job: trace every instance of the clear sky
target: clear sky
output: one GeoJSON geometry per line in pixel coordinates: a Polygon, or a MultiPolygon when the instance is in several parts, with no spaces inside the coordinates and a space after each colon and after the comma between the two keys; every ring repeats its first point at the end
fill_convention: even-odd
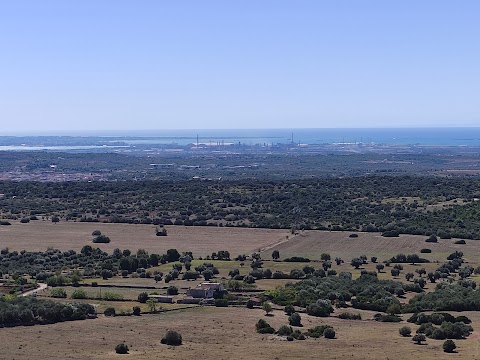
{"type": "Polygon", "coordinates": [[[284,128],[434,126],[480,126],[480,0],[404,0],[400,1],[340,0],[250,0],[235,1],[191,0],[128,0],[0,0],[0,131],[32,131],[117,129],[284,128]]]}

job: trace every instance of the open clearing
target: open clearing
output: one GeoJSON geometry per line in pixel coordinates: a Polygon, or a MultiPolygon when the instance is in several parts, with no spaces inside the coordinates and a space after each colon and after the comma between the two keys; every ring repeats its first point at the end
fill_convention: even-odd
{"type": "Polygon", "coordinates": [[[286,237],[289,232],[285,230],[234,228],[167,226],[168,236],[164,237],[155,236],[155,225],[149,225],[66,222],[53,223],[49,221],[32,221],[28,223],[12,222],[11,226],[0,226],[0,246],[19,251],[25,249],[32,251],[44,251],[49,247],[65,250],[72,249],[78,251],[85,245],[92,245],[110,253],[116,248],[135,250],[142,248],[151,253],[164,254],[169,248],[175,248],[179,251],[192,251],[195,257],[208,255],[215,251],[226,250],[233,256],[245,253],[249,254],[271,244],[277,243],[286,237]],[[112,240],[109,244],[93,244],[91,233],[97,229],[112,240]]]}
{"type": "MultiPolygon", "coordinates": [[[[479,359],[478,339],[480,334],[477,330],[466,340],[456,340],[458,353],[446,354],[442,351],[442,341],[428,339],[425,345],[419,346],[414,344],[410,338],[403,338],[398,333],[398,329],[406,323],[380,323],[369,320],[353,321],[334,318],[315,318],[302,314],[302,321],[305,329],[322,324],[332,325],[336,329],[337,339],[329,340],[323,338],[289,342],[280,339],[274,335],[262,335],[255,332],[255,323],[262,317],[276,328],[287,323],[287,317],[282,311],[275,311],[273,317],[265,317],[263,311],[243,308],[208,308],[204,307],[152,315],[143,315],[139,317],[119,317],[111,318],[103,317],[93,320],[59,323],[53,325],[9,328],[0,329],[0,340],[2,344],[2,358],[7,359],[148,359],[168,358],[173,359],[206,358],[227,359],[372,359],[479,359]],[[169,328],[179,331],[183,335],[184,344],[179,347],[171,347],[160,344],[160,339],[169,328]],[[116,355],[112,349],[124,340],[131,350],[129,355],[116,355]]],[[[461,313],[473,319],[474,330],[480,327],[479,314],[474,312],[461,313]]],[[[365,319],[369,315],[362,311],[365,319]]]]}
{"type": "Polygon", "coordinates": [[[401,235],[395,238],[382,237],[380,233],[363,233],[359,232],[357,238],[349,238],[351,232],[305,231],[296,236],[292,237],[276,246],[268,249],[267,254],[262,256],[268,258],[273,250],[278,250],[282,258],[293,256],[300,256],[307,257],[311,259],[320,259],[321,253],[329,253],[333,258],[340,257],[346,261],[361,255],[372,256],[376,256],[383,261],[399,253],[408,254],[417,254],[432,261],[438,260],[443,262],[449,254],[455,251],[462,251],[465,255],[466,261],[478,261],[480,254],[480,241],[476,240],[466,240],[466,245],[460,245],[454,244],[455,239],[439,239],[437,243],[426,243],[427,236],[407,235],[401,235]],[[428,248],[432,250],[432,254],[420,254],[420,250],[424,248],[428,248]]]}
{"type": "Polygon", "coordinates": [[[49,247],[65,250],[73,249],[78,251],[85,245],[89,244],[111,253],[115,248],[135,250],[142,248],[151,253],[164,253],[171,248],[175,248],[179,251],[192,251],[195,257],[210,255],[213,251],[228,250],[233,258],[239,254],[250,254],[261,249],[265,259],[269,258],[273,250],[279,250],[281,257],[302,256],[315,260],[320,259],[321,253],[328,253],[334,258],[338,256],[347,261],[360,255],[376,256],[381,260],[385,260],[399,253],[409,254],[414,253],[420,254],[421,249],[428,248],[432,249],[432,254],[422,254],[422,256],[432,261],[444,261],[449,254],[457,250],[464,252],[467,261],[476,261],[480,256],[480,242],[475,240],[466,240],[466,245],[455,245],[453,239],[444,240],[439,239],[438,243],[425,243],[427,236],[401,235],[397,238],[385,238],[379,233],[366,233],[358,232],[358,238],[349,238],[350,232],[304,231],[295,236],[289,235],[289,230],[235,228],[167,226],[168,236],[162,237],[155,236],[155,225],[149,225],[62,222],[55,224],[48,221],[33,221],[27,224],[13,221],[11,226],[0,226],[0,247],[7,247],[12,250],[44,251],[49,247]],[[109,244],[93,244],[91,233],[97,229],[112,240],[109,244]]]}

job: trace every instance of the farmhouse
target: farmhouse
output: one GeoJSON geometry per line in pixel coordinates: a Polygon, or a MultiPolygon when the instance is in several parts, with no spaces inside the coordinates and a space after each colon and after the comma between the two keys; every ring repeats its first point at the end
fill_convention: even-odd
{"type": "Polygon", "coordinates": [[[219,283],[200,283],[196,288],[192,288],[187,291],[187,295],[193,298],[200,298],[204,299],[213,298],[215,292],[223,292],[224,290],[223,284],[219,283]]]}
{"type": "Polygon", "coordinates": [[[193,288],[189,289],[188,288],[187,295],[193,298],[198,298],[202,299],[207,298],[212,298],[214,294],[214,290],[212,289],[205,289],[198,287],[197,288],[193,288]]]}

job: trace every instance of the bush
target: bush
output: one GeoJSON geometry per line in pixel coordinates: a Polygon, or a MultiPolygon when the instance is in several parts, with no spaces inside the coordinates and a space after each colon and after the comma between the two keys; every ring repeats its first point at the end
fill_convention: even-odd
{"type": "Polygon", "coordinates": [[[195,280],[201,275],[198,272],[194,271],[186,271],[183,275],[182,279],[185,280],[195,280]]]}
{"type": "Polygon", "coordinates": [[[161,343],[164,344],[174,346],[178,346],[182,344],[182,336],[177,332],[172,330],[168,330],[164,338],[161,339],[161,343]]]}
{"type": "Polygon", "coordinates": [[[133,315],[138,316],[141,314],[141,310],[139,306],[134,306],[132,310],[133,315]]]}
{"type": "Polygon", "coordinates": [[[286,307],[285,305],[284,311],[286,314],[290,316],[291,315],[294,313],[295,313],[295,308],[291,305],[287,305],[286,307]]]}
{"type": "Polygon", "coordinates": [[[375,321],[384,322],[401,322],[402,320],[403,319],[395,315],[388,315],[380,314],[376,314],[374,315],[374,319],[375,321]]]}
{"type": "Polygon", "coordinates": [[[354,314],[346,312],[345,312],[343,313],[342,313],[338,316],[340,319],[353,320],[361,320],[361,314],[354,314]]]}
{"type": "Polygon", "coordinates": [[[413,336],[412,341],[414,341],[416,344],[420,345],[423,341],[427,340],[426,339],[425,335],[421,334],[415,334],[417,335],[413,336]]]}
{"type": "Polygon", "coordinates": [[[433,243],[437,243],[438,241],[438,239],[436,235],[432,234],[430,237],[425,240],[425,242],[433,243]]]}
{"type": "Polygon", "coordinates": [[[443,344],[443,348],[444,352],[451,353],[456,349],[456,344],[451,340],[446,340],[443,344]]]}
{"type": "Polygon", "coordinates": [[[91,241],[94,243],[110,243],[110,238],[104,235],[98,235],[91,241]]]}
{"type": "Polygon", "coordinates": [[[384,237],[399,237],[400,233],[396,230],[388,230],[382,233],[383,238],[384,237]]]}
{"type": "Polygon", "coordinates": [[[226,299],[215,299],[215,306],[218,307],[228,307],[228,300],[226,299]]]}
{"type": "Polygon", "coordinates": [[[55,289],[51,289],[51,297],[56,298],[66,298],[67,296],[67,295],[66,291],[62,288],[53,288],[55,289]]]}
{"type": "Polygon", "coordinates": [[[354,233],[353,233],[349,235],[349,238],[358,238],[358,234],[354,233]]]}
{"type": "Polygon", "coordinates": [[[167,289],[167,295],[178,295],[178,288],[175,286],[169,286],[167,289]]]}
{"type": "Polygon", "coordinates": [[[107,316],[115,316],[116,313],[115,308],[111,307],[109,307],[104,310],[104,315],[107,316]]]}
{"type": "Polygon", "coordinates": [[[318,338],[324,335],[325,330],[329,328],[333,329],[331,326],[327,325],[319,325],[321,326],[317,326],[314,328],[308,329],[307,333],[309,337],[318,338]]]}
{"type": "Polygon", "coordinates": [[[78,289],[74,291],[71,296],[72,299],[86,299],[87,297],[86,292],[82,289],[78,289]]]}
{"type": "Polygon", "coordinates": [[[294,312],[296,313],[291,314],[288,319],[290,325],[293,326],[301,327],[302,326],[301,321],[301,317],[298,313],[294,312]]]}
{"type": "Polygon", "coordinates": [[[271,334],[275,333],[275,331],[265,320],[261,319],[257,322],[256,326],[256,330],[258,333],[265,334],[271,334]]]}
{"type": "Polygon", "coordinates": [[[325,338],[330,339],[334,339],[336,335],[336,334],[333,328],[329,327],[331,328],[326,328],[323,334],[325,338]]]}
{"type": "Polygon", "coordinates": [[[115,347],[115,352],[118,354],[128,354],[128,352],[129,350],[127,345],[123,343],[119,344],[115,347]]]}
{"type": "Polygon", "coordinates": [[[141,303],[146,303],[148,299],[148,293],[144,292],[143,292],[138,295],[138,301],[141,303]]]}
{"type": "Polygon", "coordinates": [[[404,337],[410,337],[411,335],[411,331],[412,331],[410,327],[405,326],[399,329],[399,334],[404,337]]]}
{"type": "Polygon", "coordinates": [[[294,256],[289,258],[284,259],[285,262],[310,262],[310,260],[311,259],[302,257],[294,256]]]}
{"type": "Polygon", "coordinates": [[[289,336],[293,333],[293,329],[289,326],[285,325],[281,325],[277,332],[278,335],[283,336],[289,336]]]}
{"type": "Polygon", "coordinates": [[[420,253],[431,253],[432,251],[432,250],[428,248],[424,248],[420,250],[420,253]]]}
{"type": "Polygon", "coordinates": [[[466,241],[464,240],[458,240],[454,242],[454,244],[458,244],[465,245],[466,243],[466,241]]]}
{"type": "Polygon", "coordinates": [[[320,304],[317,302],[318,303],[309,304],[306,309],[308,315],[320,317],[328,317],[333,312],[333,308],[325,302],[325,303],[320,304]]]}
{"type": "Polygon", "coordinates": [[[97,236],[101,235],[101,231],[99,230],[95,230],[92,232],[92,236],[97,236]]]}

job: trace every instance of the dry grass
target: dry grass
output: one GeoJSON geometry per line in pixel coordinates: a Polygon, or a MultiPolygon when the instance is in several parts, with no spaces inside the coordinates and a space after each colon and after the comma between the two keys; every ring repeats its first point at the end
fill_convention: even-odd
{"type": "Polygon", "coordinates": [[[278,250],[282,258],[293,256],[303,256],[312,259],[320,259],[321,253],[329,253],[334,258],[339,257],[349,261],[353,258],[361,255],[365,255],[369,257],[376,256],[382,261],[387,259],[399,253],[408,254],[416,253],[432,261],[444,261],[449,254],[457,250],[464,252],[466,261],[476,261],[480,256],[480,249],[479,242],[474,240],[466,240],[466,245],[455,245],[453,239],[445,240],[439,239],[438,243],[425,243],[427,236],[402,235],[397,238],[387,238],[383,237],[378,233],[357,233],[359,238],[349,238],[350,232],[309,231],[305,231],[270,249],[263,255],[265,258],[270,257],[273,250],[278,250]],[[432,250],[432,254],[420,254],[420,250],[424,248],[428,248],[432,250]]]}
{"type": "Polygon", "coordinates": [[[49,247],[65,250],[73,249],[78,251],[85,245],[90,244],[110,253],[116,248],[135,250],[142,248],[152,253],[164,253],[171,248],[176,248],[180,251],[192,251],[195,256],[205,256],[219,250],[227,250],[234,256],[245,253],[249,254],[261,248],[277,242],[287,235],[288,231],[284,230],[227,228],[167,226],[168,237],[155,237],[155,226],[151,225],[88,223],[61,222],[56,224],[48,221],[33,221],[26,224],[13,221],[11,226],[0,226],[0,232],[1,246],[15,250],[44,251],[49,247]],[[93,244],[91,234],[96,228],[111,239],[110,244],[93,244]]]}
{"type": "MultiPolygon", "coordinates": [[[[480,354],[478,346],[479,332],[475,332],[466,340],[456,340],[458,354],[444,354],[441,347],[443,342],[428,339],[425,346],[414,345],[410,338],[403,338],[398,333],[398,329],[406,323],[380,323],[369,320],[351,321],[334,318],[321,319],[303,315],[302,320],[305,329],[322,324],[329,324],[335,328],[338,338],[334,340],[316,339],[288,342],[274,335],[261,335],[256,333],[254,325],[258,319],[263,318],[276,328],[287,323],[287,318],[281,311],[275,311],[273,317],[265,317],[263,311],[240,308],[197,308],[160,314],[135,317],[100,318],[95,320],[61,323],[45,326],[21,327],[0,329],[0,340],[2,344],[2,358],[9,359],[143,359],[177,359],[200,358],[239,359],[318,359],[320,354],[322,359],[411,359],[416,358],[427,359],[480,359],[480,354]],[[181,347],[171,347],[160,344],[160,339],[169,328],[179,331],[183,335],[184,343],[181,347]],[[115,345],[125,341],[131,349],[130,355],[116,355],[113,351],[115,345]]],[[[480,317],[478,313],[461,313],[474,319],[473,327],[477,329],[480,325],[480,317]]],[[[362,312],[363,317],[367,319],[372,315],[362,312]]]]}

